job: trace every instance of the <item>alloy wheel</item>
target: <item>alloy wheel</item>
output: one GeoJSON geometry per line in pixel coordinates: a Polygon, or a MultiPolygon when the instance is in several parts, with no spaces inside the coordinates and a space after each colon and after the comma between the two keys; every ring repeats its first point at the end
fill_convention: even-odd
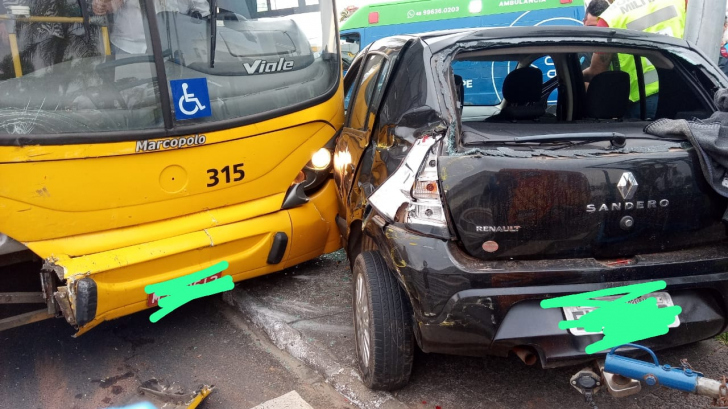
{"type": "Polygon", "coordinates": [[[363,273],[357,276],[356,289],[356,309],[355,313],[356,317],[356,327],[357,345],[360,357],[360,361],[364,367],[368,367],[370,352],[370,327],[368,298],[368,293],[363,273]]]}

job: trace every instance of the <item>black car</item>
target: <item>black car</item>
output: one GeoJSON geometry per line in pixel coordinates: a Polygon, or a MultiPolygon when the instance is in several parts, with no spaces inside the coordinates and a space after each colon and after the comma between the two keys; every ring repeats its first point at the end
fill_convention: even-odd
{"type": "Polygon", "coordinates": [[[575,27],[523,27],[465,30],[386,38],[375,42],[358,54],[345,77],[345,90],[350,97],[346,122],[336,142],[335,175],[340,197],[338,223],[353,271],[353,303],[359,365],[366,385],[378,389],[396,389],[408,383],[416,343],[423,352],[473,356],[517,354],[524,362],[550,368],[586,362],[605,355],[585,353],[585,347],[603,338],[602,333],[559,329],[558,322],[581,316],[585,311],[540,308],[540,300],[660,279],[668,284],[658,297],[662,303],[682,306],[682,312],[667,334],[639,342],[656,350],[696,342],[726,331],[728,311],[728,239],[723,219],[728,200],[714,191],[701,170],[696,150],[685,139],[656,137],[643,131],[654,119],[707,118],[717,110],[713,97],[728,81],[715,65],[683,40],[633,31],[575,27]],[[628,56],[642,69],[635,79],[615,65],[584,83],[583,56],[595,53],[628,56]],[[466,67],[473,81],[492,81],[496,96],[472,95],[461,76],[454,74],[453,66],[466,67]],[[649,118],[646,85],[659,78],[655,118],[649,118]],[[630,100],[631,81],[637,84],[639,98],[630,100]],[[554,67],[547,73],[538,68],[545,60],[554,67]]]}

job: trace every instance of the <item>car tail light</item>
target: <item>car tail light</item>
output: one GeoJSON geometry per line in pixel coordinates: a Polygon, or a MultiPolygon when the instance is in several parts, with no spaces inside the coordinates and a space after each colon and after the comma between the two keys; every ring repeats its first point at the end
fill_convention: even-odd
{"type": "Polygon", "coordinates": [[[435,146],[429,153],[424,161],[413,185],[411,193],[412,199],[408,210],[407,221],[408,224],[425,224],[446,227],[446,222],[439,192],[439,185],[437,171],[437,155],[431,151],[437,146],[435,146]]]}
{"type": "Polygon", "coordinates": [[[439,188],[437,174],[437,157],[431,152],[414,184],[412,191],[412,196],[416,199],[439,199],[439,188]]]}
{"type": "Polygon", "coordinates": [[[369,198],[369,203],[383,216],[390,222],[402,224],[407,228],[429,235],[444,238],[450,238],[440,194],[440,189],[437,171],[437,153],[442,135],[432,136],[427,135],[415,141],[410,151],[399,167],[369,198]]]}

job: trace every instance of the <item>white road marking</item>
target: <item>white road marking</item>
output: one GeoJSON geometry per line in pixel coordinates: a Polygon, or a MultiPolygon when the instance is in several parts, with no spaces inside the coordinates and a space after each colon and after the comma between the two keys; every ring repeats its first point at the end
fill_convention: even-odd
{"type": "Polygon", "coordinates": [[[277,398],[270,400],[250,409],[313,409],[313,407],[306,402],[296,391],[292,391],[277,398]]]}

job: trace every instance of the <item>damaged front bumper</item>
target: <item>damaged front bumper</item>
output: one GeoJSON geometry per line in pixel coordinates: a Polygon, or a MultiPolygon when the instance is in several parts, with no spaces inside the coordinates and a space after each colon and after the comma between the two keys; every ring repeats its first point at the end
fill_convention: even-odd
{"type": "Polygon", "coordinates": [[[334,182],[330,180],[303,205],[266,213],[266,209],[280,209],[285,198],[282,194],[239,205],[175,219],[90,235],[24,244],[46,259],[41,274],[43,297],[47,302],[48,316],[62,316],[72,325],[78,328],[77,337],[104,321],[113,319],[146,309],[153,305],[145,291],[146,286],[189,275],[225,260],[229,266],[223,275],[231,275],[235,282],[278,271],[338,249],[340,245],[338,231],[335,226],[336,203],[334,182]]]}
{"type": "Polygon", "coordinates": [[[391,269],[396,272],[413,305],[415,320],[415,335],[421,349],[428,352],[475,356],[495,355],[507,356],[510,351],[519,352],[525,348],[536,354],[545,369],[585,362],[604,355],[606,351],[596,354],[586,354],[585,347],[603,338],[602,334],[577,336],[558,328],[558,323],[565,319],[562,310],[540,308],[540,300],[655,280],[664,280],[675,305],[681,306],[680,325],[664,335],[648,339],[639,343],[655,350],[691,343],[712,337],[726,330],[728,310],[728,245],[633,257],[628,263],[614,264],[593,259],[569,259],[518,261],[482,261],[468,256],[450,241],[422,236],[392,225],[381,227],[371,223],[366,229],[391,269]]]}

